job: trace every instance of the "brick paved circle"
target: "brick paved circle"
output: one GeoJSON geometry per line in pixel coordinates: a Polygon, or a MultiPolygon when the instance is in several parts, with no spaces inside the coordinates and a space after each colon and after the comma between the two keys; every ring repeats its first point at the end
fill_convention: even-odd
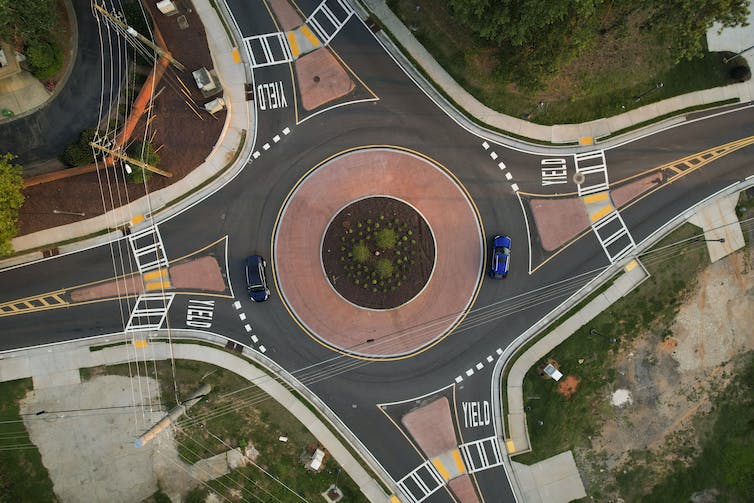
{"type": "Polygon", "coordinates": [[[459,183],[441,167],[422,156],[398,148],[358,148],[330,159],[311,170],[291,192],[280,213],[273,235],[273,276],[287,309],[307,333],[326,346],[355,356],[379,358],[402,357],[416,352],[447,336],[463,318],[476,296],[482,276],[483,242],[480,222],[475,208],[459,183]],[[407,202],[421,213],[432,229],[435,238],[436,260],[434,271],[424,290],[410,302],[398,308],[382,311],[361,308],[344,300],[332,288],[324,274],[321,262],[321,243],[329,222],[338,211],[352,201],[375,195],[391,196],[407,202]]]}

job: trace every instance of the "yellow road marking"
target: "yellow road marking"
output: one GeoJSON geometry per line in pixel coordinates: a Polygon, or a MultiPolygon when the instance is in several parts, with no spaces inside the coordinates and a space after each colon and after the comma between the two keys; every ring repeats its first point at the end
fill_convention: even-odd
{"type": "Polygon", "coordinates": [[[625,271],[628,272],[629,272],[635,268],[638,264],[636,260],[632,260],[632,261],[628,263],[625,267],[625,271]]]}
{"type": "Polygon", "coordinates": [[[391,495],[390,498],[390,502],[393,503],[401,503],[400,500],[397,496],[393,495],[391,495]]]}
{"type": "Polygon", "coordinates": [[[460,473],[465,473],[466,471],[464,464],[461,457],[460,451],[457,449],[455,449],[452,454],[455,462],[456,466],[460,473]]]}
{"type": "Polygon", "coordinates": [[[515,445],[512,439],[508,439],[506,442],[506,447],[509,453],[515,452],[515,445]]]}
{"type": "Polygon", "coordinates": [[[291,31],[292,32],[287,32],[287,36],[293,57],[296,58],[300,55],[300,50],[297,43],[295,35],[295,32],[291,31]]]}
{"type": "Polygon", "coordinates": [[[587,136],[580,138],[580,145],[590,145],[594,144],[594,140],[593,137],[587,136]]]}
{"type": "Polygon", "coordinates": [[[312,44],[312,45],[316,47],[320,45],[320,42],[311,30],[307,25],[302,25],[301,30],[301,31],[304,35],[312,44]]]}
{"type": "Polygon", "coordinates": [[[606,215],[610,213],[614,209],[612,205],[611,204],[607,204],[607,205],[593,214],[591,216],[591,222],[595,222],[599,220],[606,215]]]}
{"type": "Polygon", "coordinates": [[[148,341],[144,340],[134,340],[133,345],[137,348],[143,348],[147,346],[148,345],[148,341]]]}
{"type": "Polygon", "coordinates": [[[439,458],[435,458],[431,460],[433,464],[436,468],[445,481],[449,480],[450,476],[448,472],[443,465],[439,458]]]}
{"type": "Polygon", "coordinates": [[[667,169],[669,169],[673,171],[677,174],[679,174],[683,173],[683,170],[680,169],[675,166],[671,166],[667,169]]]}
{"type": "Polygon", "coordinates": [[[145,219],[144,215],[142,213],[131,218],[131,225],[135,225],[144,221],[145,219]]]}
{"type": "Polygon", "coordinates": [[[237,48],[233,48],[232,53],[233,61],[236,63],[240,63],[241,61],[240,53],[238,49],[237,48]]]}
{"type": "Polygon", "coordinates": [[[169,289],[171,286],[170,281],[161,281],[163,282],[159,282],[147,283],[145,286],[145,290],[150,291],[165,289],[169,289]]]}
{"type": "Polygon", "coordinates": [[[56,294],[54,294],[49,297],[51,297],[61,304],[67,304],[67,302],[58,295],[56,294]]]}
{"type": "Polygon", "coordinates": [[[161,269],[153,271],[148,272],[143,274],[143,279],[146,281],[150,281],[156,279],[163,278],[167,276],[168,272],[167,268],[161,268],[161,269]]]}
{"type": "Polygon", "coordinates": [[[609,197],[607,192],[601,192],[599,193],[593,194],[583,197],[583,202],[586,204],[590,204],[599,201],[605,200],[609,197]]]}

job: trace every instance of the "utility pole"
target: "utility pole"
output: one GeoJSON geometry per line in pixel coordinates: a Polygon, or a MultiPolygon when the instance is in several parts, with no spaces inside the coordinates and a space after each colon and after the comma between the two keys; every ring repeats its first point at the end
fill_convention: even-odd
{"type": "Polygon", "coordinates": [[[181,63],[176,60],[167,52],[139,33],[134,29],[110,13],[101,6],[95,3],[93,6],[107,18],[111,22],[126,32],[151,48],[159,55],[166,58],[169,62],[178,68],[180,70],[184,72],[185,68],[181,63]]]}
{"type": "Polygon", "coordinates": [[[129,163],[158,174],[169,178],[173,176],[170,172],[160,169],[116,151],[90,141],[89,145],[110,155],[110,156],[124,160],[129,163]]]}
{"type": "Polygon", "coordinates": [[[137,448],[143,446],[153,439],[168,427],[191,407],[196,404],[199,400],[207,395],[211,390],[211,386],[205,383],[198,389],[186,400],[169,411],[167,415],[138,438],[136,440],[134,444],[137,448]]]}

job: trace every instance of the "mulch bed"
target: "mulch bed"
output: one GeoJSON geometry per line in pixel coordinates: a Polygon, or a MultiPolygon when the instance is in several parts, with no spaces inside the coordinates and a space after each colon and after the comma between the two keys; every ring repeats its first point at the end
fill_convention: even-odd
{"type": "MultiPolygon", "coordinates": [[[[147,183],[149,192],[154,192],[180,180],[204,161],[219,138],[225,119],[225,111],[212,116],[202,110],[198,117],[187,105],[188,98],[182,94],[179,77],[189,91],[197,109],[213,98],[205,99],[196,87],[191,72],[201,67],[213,68],[203,26],[195,11],[182,12],[190,26],[182,31],[177,22],[178,16],[167,17],[158,12],[154,2],[145,2],[161,32],[172,55],[187,68],[184,73],[170,67],[154,91],[164,89],[155,101],[149,130],[155,133],[153,141],[161,158],[160,168],[173,173],[172,179],[154,175],[147,183]]],[[[53,210],[85,213],[85,218],[90,218],[144,196],[144,185],[132,183],[124,184],[121,168],[110,168],[109,179],[104,171],[100,172],[101,185],[97,173],[89,174],[31,187],[23,191],[26,199],[19,216],[19,236],[81,220],[80,215],[54,214],[53,210]],[[104,206],[100,188],[105,191],[104,206]],[[115,185],[116,175],[120,182],[115,185]]],[[[142,122],[136,129],[132,139],[143,138],[144,126],[142,122]]]]}
{"type": "Polygon", "coordinates": [[[397,307],[413,299],[427,283],[433,269],[435,254],[435,244],[429,227],[422,217],[410,206],[393,198],[383,197],[370,197],[353,203],[339,212],[326,230],[322,248],[322,259],[327,278],[338,293],[353,304],[374,309],[388,309],[397,307]],[[379,246],[377,236],[379,232],[395,233],[396,241],[393,246],[379,246]],[[362,244],[369,250],[360,261],[356,247],[362,244]],[[388,275],[385,269],[380,269],[380,261],[383,265],[390,263],[388,275]]]}

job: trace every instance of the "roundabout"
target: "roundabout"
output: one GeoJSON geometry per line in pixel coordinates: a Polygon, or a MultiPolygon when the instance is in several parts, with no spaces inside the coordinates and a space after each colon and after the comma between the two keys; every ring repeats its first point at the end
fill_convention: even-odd
{"type": "Polygon", "coordinates": [[[363,359],[397,359],[409,357],[430,347],[449,335],[462,320],[475,300],[481,283],[484,253],[483,231],[477,210],[464,188],[445,167],[418,153],[395,147],[365,147],[342,152],[318,164],[302,177],[288,195],[278,215],[273,234],[273,276],[286,309],[300,327],[317,342],[337,352],[363,359]]]}

